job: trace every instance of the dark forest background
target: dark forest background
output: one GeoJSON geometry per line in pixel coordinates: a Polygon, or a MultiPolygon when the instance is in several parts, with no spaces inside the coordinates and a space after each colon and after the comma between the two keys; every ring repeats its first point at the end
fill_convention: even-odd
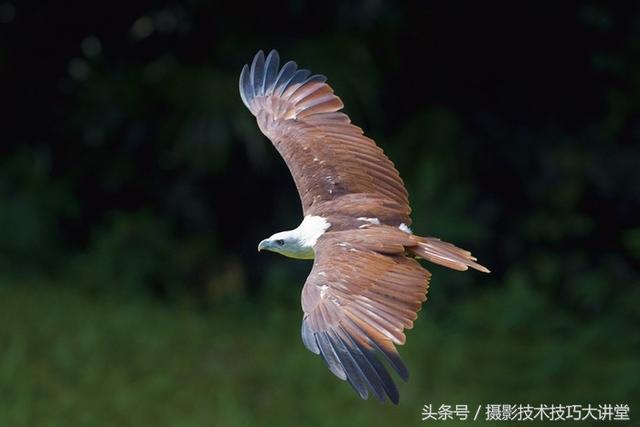
{"type": "Polygon", "coordinates": [[[0,1],[0,425],[419,425],[421,405],[511,403],[630,404],[632,421],[640,401],[640,171],[640,5],[636,2],[385,2],[381,0],[265,3],[203,1],[49,2],[0,1]],[[295,227],[302,218],[296,191],[285,165],[242,104],[237,88],[240,69],[260,49],[272,49],[317,73],[325,74],[352,118],[393,159],[409,190],[416,234],[437,236],[471,250],[493,274],[461,273],[435,267],[429,299],[402,352],[411,373],[398,407],[360,401],[347,384],[340,382],[301,344],[299,294],[311,264],[256,252],[257,242],[274,232],[295,227]]]}

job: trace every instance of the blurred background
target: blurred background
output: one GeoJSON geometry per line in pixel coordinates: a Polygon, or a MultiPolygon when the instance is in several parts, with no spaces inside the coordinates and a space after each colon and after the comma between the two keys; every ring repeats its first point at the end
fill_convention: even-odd
{"type": "Polygon", "coordinates": [[[386,2],[379,0],[308,2],[292,0],[280,4],[206,1],[56,2],[0,1],[0,425],[341,426],[418,425],[423,404],[630,404],[632,424],[640,419],[640,289],[640,7],[638,2],[386,2]],[[274,232],[295,227],[302,218],[297,193],[285,165],[242,104],[237,86],[240,69],[260,49],[272,49],[317,73],[326,74],[354,122],[379,143],[399,169],[410,193],[416,234],[437,236],[471,250],[493,274],[461,273],[434,266],[430,296],[401,353],[411,372],[410,382],[400,384],[400,406],[361,401],[347,384],[336,379],[300,342],[300,292],[311,263],[256,252],[257,243],[274,232]]]}

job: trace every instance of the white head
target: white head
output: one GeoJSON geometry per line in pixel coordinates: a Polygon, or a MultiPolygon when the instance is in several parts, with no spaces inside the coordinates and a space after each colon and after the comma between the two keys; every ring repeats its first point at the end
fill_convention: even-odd
{"type": "Polygon", "coordinates": [[[307,216],[297,228],[292,230],[275,233],[270,237],[261,241],[258,247],[258,251],[266,250],[278,253],[288,257],[302,259],[314,259],[314,253],[313,247],[318,239],[331,225],[324,218],[316,216],[307,216]]]}
{"type": "Polygon", "coordinates": [[[275,233],[270,237],[261,241],[258,247],[258,251],[266,250],[278,253],[288,257],[302,259],[313,259],[314,257],[313,247],[305,246],[303,242],[293,232],[294,230],[275,233]]]}

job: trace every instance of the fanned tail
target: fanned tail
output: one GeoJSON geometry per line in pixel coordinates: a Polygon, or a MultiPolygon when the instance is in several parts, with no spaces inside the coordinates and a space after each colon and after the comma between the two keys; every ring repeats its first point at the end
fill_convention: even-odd
{"type": "Polygon", "coordinates": [[[456,270],[465,271],[469,267],[485,273],[491,272],[487,268],[477,263],[477,259],[470,252],[460,248],[450,243],[439,240],[441,239],[430,237],[421,237],[419,244],[407,249],[413,254],[431,262],[456,270]]]}

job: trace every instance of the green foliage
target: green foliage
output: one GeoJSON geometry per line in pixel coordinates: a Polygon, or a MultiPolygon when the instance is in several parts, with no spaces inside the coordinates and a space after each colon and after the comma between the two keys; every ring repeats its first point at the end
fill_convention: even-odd
{"type": "Polygon", "coordinates": [[[56,264],[61,261],[60,242],[63,237],[60,227],[63,220],[72,217],[78,210],[77,204],[64,181],[52,179],[50,151],[44,147],[28,148],[19,147],[13,155],[0,160],[0,222],[2,230],[0,234],[0,275],[11,276],[56,271],[56,264]]]}
{"type": "Polygon", "coordinates": [[[175,263],[171,261],[177,246],[167,225],[156,218],[144,213],[129,215],[114,213],[105,228],[97,230],[90,244],[90,251],[77,257],[75,262],[81,282],[93,290],[130,290],[142,286],[162,286],[165,290],[169,283],[176,280],[175,263]]]}
{"type": "MultiPolygon", "coordinates": [[[[625,336],[610,333],[621,326],[616,315],[609,314],[596,321],[586,323],[558,314],[552,303],[523,283],[514,282],[505,292],[488,292],[480,300],[466,299],[440,320],[431,317],[428,305],[401,351],[412,371],[408,384],[400,382],[401,402],[399,406],[360,401],[347,384],[330,375],[320,358],[307,351],[299,340],[299,313],[296,306],[263,308],[262,303],[226,303],[204,313],[185,305],[167,306],[135,298],[92,298],[66,287],[0,288],[0,297],[4,308],[0,313],[0,345],[0,425],[167,425],[284,426],[305,424],[311,426],[375,426],[420,424],[420,411],[423,404],[552,403],[573,404],[577,403],[626,402],[640,391],[640,363],[632,351],[640,338],[637,329],[625,336]]],[[[433,299],[442,293],[435,289],[433,299]]]]}
{"type": "MultiPolygon", "coordinates": [[[[188,290],[184,286],[184,278],[197,271],[216,252],[209,241],[202,239],[176,239],[175,233],[167,222],[147,212],[130,213],[114,212],[110,216],[106,226],[96,231],[90,242],[88,252],[74,256],[70,270],[70,277],[74,277],[83,287],[92,292],[126,292],[149,293],[164,297],[174,297],[182,295],[188,290]]],[[[216,273],[223,278],[225,270],[221,269],[216,273]]],[[[194,277],[195,282],[209,277],[194,277]]]]}

